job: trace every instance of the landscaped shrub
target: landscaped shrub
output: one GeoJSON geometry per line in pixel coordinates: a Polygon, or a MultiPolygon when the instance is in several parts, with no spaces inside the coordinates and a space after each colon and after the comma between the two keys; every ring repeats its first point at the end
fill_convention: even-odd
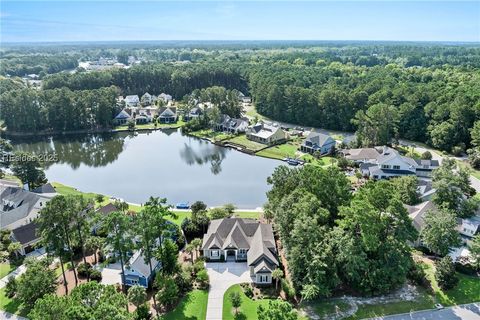
{"type": "Polygon", "coordinates": [[[6,283],[5,290],[5,294],[8,298],[12,298],[15,296],[17,287],[17,281],[14,276],[10,276],[8,279],[8,282],[6,283]]]}
{"type": "Polygon", "coordinates": [[[190,271],[185,268],[183,268],[175,277],[175,281],[178,287],[181,292],[188,292],[192,287],[192,276],[190,271]]]}
{"type": "Polygon", "coordinates": [[[253,298],[254,293],[251,285],[247,283],[242,283],[241,286],[243,289],[245,295],[250,298],[253,298]]]}
{"type": "Polygon", "coordinates": [[[88,264],[82,263],[80,263],[77,268],[78,275],[81,277],[88,277],[89,273],[90,273],[92,268],[91,264],[87,263],[88,264]]]}
{"type": "Polygon", "coordinates": [[[439,286],[445,290],[451,289],[456,286],[459,280],[456,274],[455,267],[452,260],[450,256],[446,256],[436,263],[435,277],[439,286]]]}
{"type": "Polygon", "coordinates": [[[100,271],[96,269],[92,269],[90,273],[90,279],[95,281],[100,282],[102,279],[102,275],[100,271]]]}
{"type": "Polygon", "coordinates": [[[425,272],[421,265],[414,263],[412,267],[407,274],[407,278],[413,283],[415,284],[426,288],[429,287],[429,281],[427,280],[425,272]]]}
{"type": "Polygon", "coordinates": [[[294,300],[295,298],[295,290],[286,279],[281,279],[281,287],[284,292],[287,299],[290,300],[294,300]]]}
{"type": "Polygon", "coordinates": [[[204,268],[204,270],[202,270],[196,274],[196,279],[199,284],[201,288],[205,289],[209,287],[209,277],[207,272],[204,268]]]}
{"type": "Polygon", "coordinates": [[[150,309],[147,303],[141,305],[135,310],[134,319],[137,320],[148,320],[152,318],[150,311],[150,309]]]}
{"type": "Polygon", "coordinates": [[[455,262],[455,270],[460,273],[468,275],[474,275],[478,272],[477,271],[474,266],[468,263],[461,263],[457,262],[456,264],[455,262]]]}
{"type": "Polygon", "coordinates": [[[202,271],[206,269],[205,268],[203,261],[199,261],[197,260],[193,265],[193,270],[194,274],[197,274],[202,271]]]}

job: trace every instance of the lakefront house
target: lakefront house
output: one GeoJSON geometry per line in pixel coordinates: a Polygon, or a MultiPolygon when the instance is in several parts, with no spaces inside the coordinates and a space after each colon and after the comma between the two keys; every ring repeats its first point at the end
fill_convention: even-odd
{"type": "Polygon", "coordinates": [[[252,281],[256,284],[272,284],[272,273],[279,265],[277,258],[277,251],[273,234],[272,225],[261,223],[253,219],[229,218],[212,220],[209,225],[207,232],[203,237],[202,248],[203,254],[207,261],[234,261],[240,263],[247,263],[252,281]]]}
{"type": "Polygon", "coordinates": [[[265,122],[260,122],[256,124],[247,128],[246,131],[246,135],[247,139],[264,144],[269,145],[273,145],[278,144],[284,142],[288,139],[288,135],[282,128],[277,125],[264,123],[265,122]]]}
{"type": "Polygon", "coordinates": [[[318,151],[321,155],[330,154],[335,149],[336,141],[332,137],[326,134],[321,133],[312,131],[306,138],[300,147],[300,150],[303,152],[312,154],[318,151]]]}

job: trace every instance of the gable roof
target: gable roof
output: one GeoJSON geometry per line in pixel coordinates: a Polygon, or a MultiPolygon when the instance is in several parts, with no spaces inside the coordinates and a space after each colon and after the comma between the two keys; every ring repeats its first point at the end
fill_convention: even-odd
{"type": "Polygon", "coordinates": [[[318,145],[316,146],[322,147],[327,144],[334,143],[335,143],[335,140],[331,137],[328,135],[322,133],[311,131],[307,137],[306,136],[306,140],[310,141],[313,145],[318,145]]]}
{"type": "Polygon", "coordinates": [[[413,206],[405,205],[406,208],[409,214],[409,216],[412,220],[414,226],[417,231],[421,231],[423,228],[425,224],[424,219],[425,215],[428,211],[435,210],[437,209],[432,201],[426,201],[424,202],[419,204],[415,206],[413,206]]]}
{"type": "Polygon", "coordinates": [[[49,183],[45,184],[32,190],[32,192],[41,194],[44,193],[56,193],[56,191],[54,187],[49,183]]]}
{"type": "Polygon", "coordinates": [[[177,112],[177,108],[175,107],[160,107],[159,110],[159,117],[171,117],[176,116],[177,112]]]}
{"type": "Polygon", "coordinates": [[[128,105],[128,103],[137,103],[139,102],[139,98],[138,95],[128,95],[125,97],[125,101],[128,105]]]}
{"type": "Polygon", "coordinates": [[[108,204],[102,207],[97,210],[98,213],[107,214],[112,213],[110,212],[118,211],[118,210],[113,203],[108,203],[108,204]]]}
{"type": "Polygon", "coordinates": [[[124,109],[120,111],[117,115],[116,117],[115,115],[115,119],[129,119],[131,117],[129,113],[124,109]]]}
{"type": "MultiPolygon", "coordinates": [[[[150,276],[150,268],[148,263],[145,263],[145,259],[143,255],[143,251],[141,250],[137,250],[129,260],[128,263],[127,270],[133,270],[141,274],[147,278],[150,276]]],[[[154,258],[151,259],[152,265],[152,269],[155,269],[159,262],[154,258]]]]}
{"type": "Polygon", "coordinates": [[[27,224],[12,230],[13,236],[16,241],[23,245],[27,244],[40,239],[40,235],[37,234],[37,230],[39,229],[38,225],[36,223],[32,222],[32,223],[27,224]]]}
{"type": "Polygon", "coordinates": [[[247,256],[247,264],[255,266],[263,261],[267,261],[270,265],[279,265],[278,261],[274,253],[276,249],[272,226],[271,224],[264,224],[252,219],[234,218],[226,218],[222,219],[216,219],[211,221],[207,232],[203,237],[202,250],[209,249],[220,249],[224,250],[229,248],[240,249],[248,249],[247,256]]]}
{"type": "Polygon", "coordinates": [[[343,150],[343,152],[346,158],[350,160],[362,160],[377,159],[381,156],[377,149],[373,148],[359,148],[357,149],[349,149],[343,150]]]}
{"type": "Polygon", "coordinates": [[[28,191],[18,187],[6,187],[0,194],[0,226],[3,228],[18,221],[27,217],[32,211],[41,209],[34,206],[41,200],[45,200],[45,202],[49,201],[49,197],[43,197],[39,194],[28,191]]]}

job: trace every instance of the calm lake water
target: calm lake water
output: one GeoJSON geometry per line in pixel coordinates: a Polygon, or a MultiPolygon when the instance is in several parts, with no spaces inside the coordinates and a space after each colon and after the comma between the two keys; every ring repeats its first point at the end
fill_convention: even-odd
{"type": "Polygon", "coordinates": [[[216,146],[206,141],[183,135],[178,129],[145,133],[120,133],[73,136],[20,140],[12,140],[15,150],[31,152],[37,154],[57,154],[58,162],[46,164],[46,175],[49,180],[72,186],[82,191],[99,193],[118,197],[130,202],[143,203],[151,196],[166,197],[171,204],[201,200],[211,207],[231,203],[240,208],[257,208],[266,202],[266,192],[269,188],[265,180],[281,162],[274,160],[252,156],[233,150],[216,146]]]}

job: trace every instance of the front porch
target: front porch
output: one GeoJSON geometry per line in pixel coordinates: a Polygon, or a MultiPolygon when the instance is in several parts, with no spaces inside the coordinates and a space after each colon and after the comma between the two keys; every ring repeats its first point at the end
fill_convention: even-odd
{"type": "Polygon", "coordinates": [[[247,260],[247,254],[248,250],[246,249],[239,249],[229,248],[224,250],[220,249],[216,249],[204,250],[204,255],[208,262],[209,261],[230,261],[243,262],[247,260]]]}

